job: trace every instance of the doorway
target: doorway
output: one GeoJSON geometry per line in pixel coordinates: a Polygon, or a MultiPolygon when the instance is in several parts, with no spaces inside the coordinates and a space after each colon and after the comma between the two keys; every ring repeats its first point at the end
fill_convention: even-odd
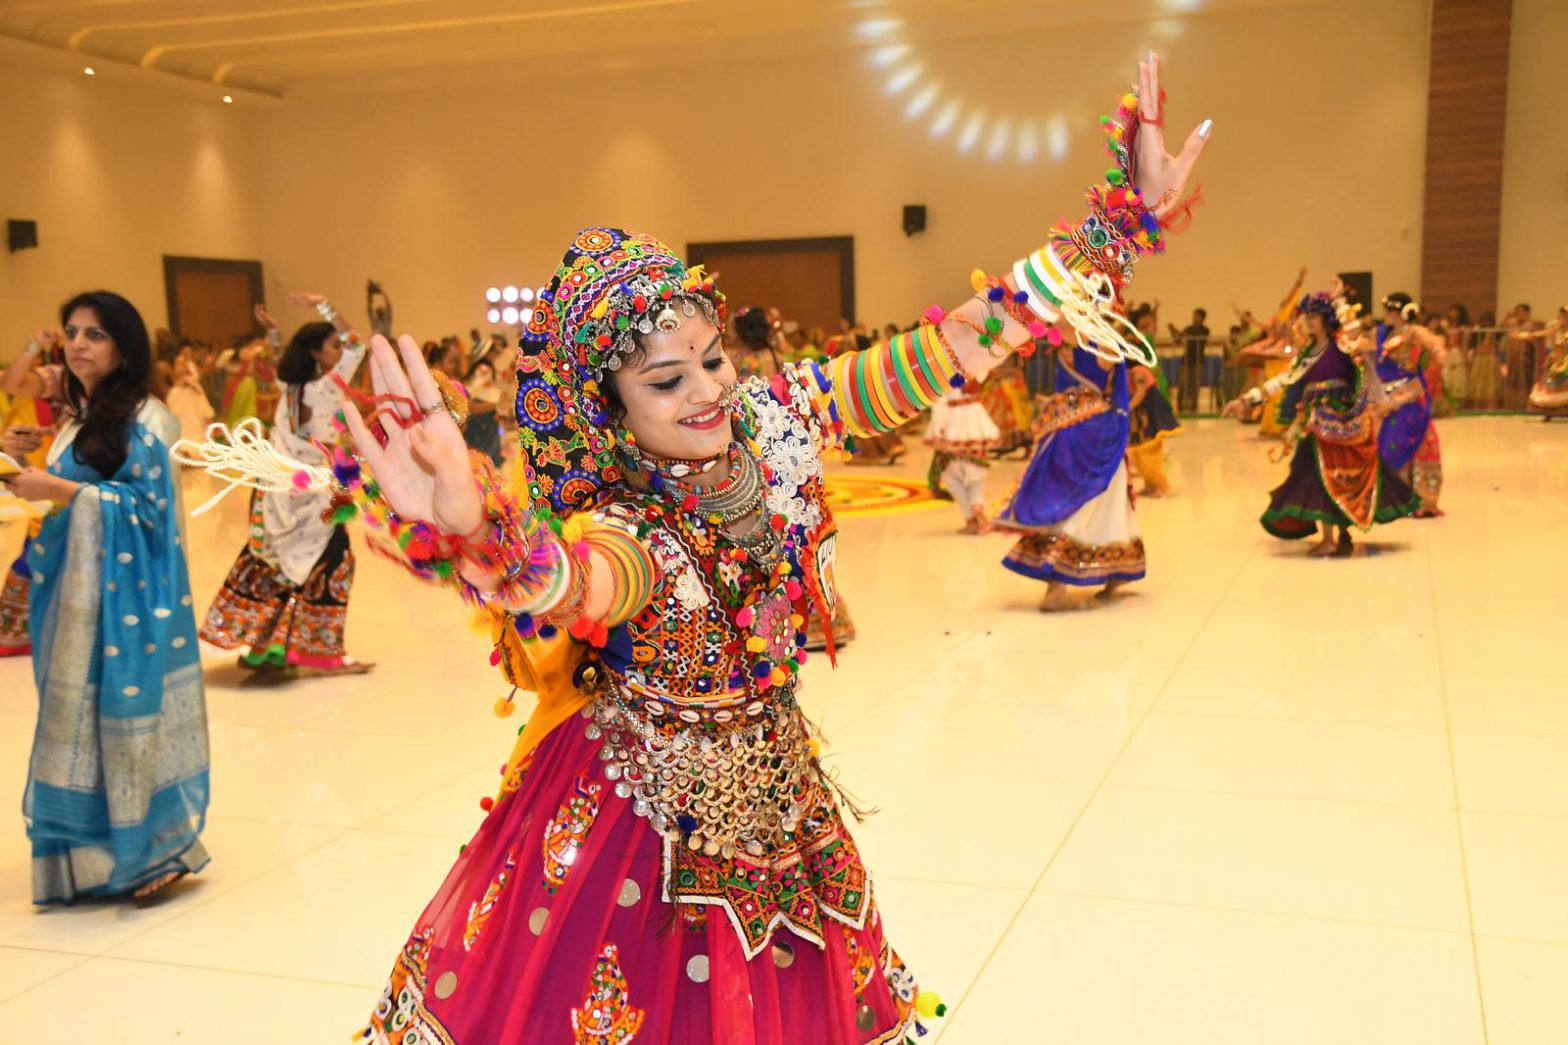
{"type": "Polygon", "coordinates": [[[163,260],[170,330],[177,336],[202,340],[220,350],[230,347],[235,337],[260,332],[253,314],[253,306],[263,301],[262,263],[254,261],[165,256],[163,260]]]}
{"type": "Polygon", "coordinates": [[[813,238],[690,243],[686,254],[691,265],[703,264],[709,272],[721,274],[720,288],[725,292],[732,315],[744,306],[776,307],[785,319],[798,321],[803,328],[821,327],[831,335],[839,332],[839,319],[856,320],[853,236],[813,238]]]}

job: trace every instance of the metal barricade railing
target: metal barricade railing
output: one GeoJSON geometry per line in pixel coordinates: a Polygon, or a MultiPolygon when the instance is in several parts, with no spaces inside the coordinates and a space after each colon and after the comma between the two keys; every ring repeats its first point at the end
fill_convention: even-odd
{"type": "MultiPolygon", "coordinates": [[[[1441,416],[1461,412],[1515,412],[1525,410],[1530,391],[1542,373],[1552,347],[1547,339],[1521,339],[1512,337],[1513,329],[1496,327],[1469,327],[1447,333],[1448,347],[1439,361],[1434,353],[1424,375],[1433,398],[1434,412],[1441,416]]],[[[1173,407],[1183,416],[1217,414],[1227,402],[1243,393],[1260,379],[1262,368],[1237,359],[1242,346],[1229,339],[1212,336],[1205,339],[1160,336],[1154,342],[1173,407]]],[[[1054,379],[1054,353],[1042,351],[1024,366],[1029,387],[1035,394],[1050,394],[1054,379]]]]}

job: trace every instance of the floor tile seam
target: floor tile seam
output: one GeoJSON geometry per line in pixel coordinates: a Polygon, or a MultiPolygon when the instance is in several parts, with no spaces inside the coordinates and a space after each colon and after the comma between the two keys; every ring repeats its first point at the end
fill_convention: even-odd
{"type": "Polygon", "coordinates": [[[91,957],[89,961],[99,960],[218,973],[227,975],[250,976],[286,982],[349,988],[360,990],[375,991],[378,985],[331,979],[324,979],[239,968],[227,965],[206,965],[189,962],[134,957],[121,955],[104,954],[91,957]]]}
{"type": "MultiPolygon", "coordinates": [[[[401,793],[397,808],[420,801],[472,774],[493,766],[499,767],[499,760],[503,760],[510,751],[510,747],[504,751],[498,750],[496,757],[487,757],[483,763],[475,761],[466,768],[438,778],[438,782],[423,790],[406,790],[401,793]]],[[[386,815],[386,811],[377,813],[363,820],[353,821],[347,824],[320,824],[308,821],[281,821],[260,817],[242,817],[220,812],[218,816],[228,819],[246,819],[259,822],[282,823],[298,823],[304,826],[318,826],[348,830],[355,830],[386,815]]]]}
{"type": "MultiPolygon", "coordinates": [[[[1143,711],[1107,767],[1105,772],[1086,797],[1070,823],[1048,855],[1030,893],[1037,891],[1057,859],[1086,815],[1122,756],[1133,741],[1142,725],[1158,704],[1160,696],[1176,676],[1190,651],[1197,643],[1220,606],[1228,596],[1256,552],[1260,542],[1256,538],[1251,549],[1239,561],[1229,582],[1215,599],[1204,619],[1188,641],[1182,654],[1171,667],[1154,698],[1143,711]]],[[[965,990],[951,1008],[946,1026],[951,1026],[961,1011],[962,1007],[991,966],[998,952],[1019,922],[1030,902],[1027,895],[1011,916],[965,990]]]]}
{"type": "Polygon", "coordinates": [[[208,814],[208,822],[214,819],[222,821],[236,821],[248,824],[264,824],[283,827],[296,826],[341,831],[353,830],[350,825],[325,823],[320,821],[293,819],[283,819],[220,812],[208,814]]]}
{"type": "MultiPolygon", "coordinates": [[[[210,891],[206,897],[192,897],[182,904],[182,909],[135,932],[105,949],[94,953],[93,957],[114,957],[113,952],[128,945],[153,931],[163,928],[188,917],[194,912],[217,900],[264,879],[346,836],[351,829],[340,829],[337,833],[303,849],[274,867],[235,881],[227,887],[210,891]]],[[[178,895],[169,897],[165,902],[171,904],[179,901],[178,895]]]]}
{"type": "Polygon", "coordinates": [[[1547,947],[1558,948],[1568,951],[1568,934],[1560,939],[1550,939],[1542,937],[1534,937],[1522,935],[1515,933],[1496,933],[1480,932],[1474,935],[1478,941],[1492,941],[1522,943],[1547,947]]]}
{"type": "Polygon", "coordinates": [[[931,885],[984,890],[990,892],[1029,893],[1030,889],[1028,885],[1016,885],[988,882],[963,881],[958,879],[930,878],[914,875],[902,874],[870,873],[874,888],[876,882],[891,881],[919,885],[931,885]]]}
{"type": "Polygon", "coordinates": [[[899,673],[893,683],[887,687],[883,694],[841,721],[834,723],[831,730],[838,732],[847,729],[897,695],[918,680],[928,668],[940,661],[958,641],[958,635],[943,636],[945,642],[927,659],[922,659],[916,664],[911,664],[908,671],[899,673]]]}
{"type": "MultiPolygon", "coordinates": [[[[399,810],[430,798],[439,792],[463,780],[471,774],[477,773],[492,766],[496,766],[495,781],[498,790],[501,777],[498,764],[493,760],[487,758],[484,764],[472,766],[443,779],[426,790],[404,794],[398,804],[391,810],[373,815],[353,825],[348,829],[350,832],[372,830],[371,825],[399,810]]],[[[509,750],[502,757],[510,754],[509,750]]],[[[485,794],[492,796],[487,790],[485,794]]]]}
{"type": "Polygon", "coordinates": [[[1338,805],[1455,814],[1459,811],[1450,806],[1326,796],[1296,793],[1252,791],[1226,788],[1169,785],[1117,780],[1107,780],[1106,785],[1111,788],[1124,788],[1145,791],[1161,791],[1185,794],[1204,794],[1247,799],[1276,799],[1295,802],[1309,802],[1338,805]]]}
{"type": "Polygon", "coordinates": [[[1043,885],[1031,893],[1031,899],[1046,896],[1136,904],[1149,906],[1285,919],[1319,924],[1344,925],[1438,935],[1468,940],[1471,935],[1467,930],[1400,922],[1396,922],[1265,908],[1127,895],[1117,893],[1056,889],[1043,885]]]}
{"type": "Polygon", "coordinates": [[[1257,722],[1278,722],[1294,724],[1345,727],[1364,727],[1384,729],[1413,730],[1437,733],[1443,733],[1445,727],[1441,725],[1427,725],[1371,721],[1364,719],[1313,718],[1296,715],[1272,715],[1206,711],[1187,708],[1171,707],[1160,710],[1159,714],[1195,718],[1219,718],[1231,720],[1257,722]]]}
{"type": "Polygon", "coordinates": [[[311,724],[307,726],[279,725],[260,723],[240,723],[225,720],[221,729],[240,731],[250,730],[297,735],[330,734],[350,734],[371,739],[396,739],[444,742],[462,742],[467,738],[442,736],[433,736],[429,733],[405,732],[311,724]]]}
{"type": "MultiPolygon", "coordinates": [[[[95,960],[101,955],[83,954],[72,952],[48,951],[46,952],[76,959],[62,968],[24,989],[10,993],[0,994],[0,1011],[3,1011],[4,1006],[12,1001],[20,998],[29,992],[43,986],[91,961],[95,960]]],[[[38,951],[43,949],[35,948],[12,948],[38,951]]],[[[2,945],[8,947],[13,945],[2,945]]]]}
{"type": "Polygon", "coordinates": [[[1495,817],[1504,817],[1530,820],[1560,822],[1568,821],[1568,814],[1558,814],[1536,813],[1486,808],[1477,808],[1461,805],[1458,810],[1462,818],[1465,814],[1495,817]]]}
{"type": "Polygon", "coordinates": [[[1439,655],[1436,659],[1439,693],[1441,698],[1450,768],[1450,776],[1455,814],[1455,830],[1460,858],[1460,868],[1466,919],[1469,929],[1472,960],[1475,979],[1476,1001],[1481,1024],[1483,1045],[1489,1045],[1490,1036],[1479,942],[1476,936],[1476,920],[1470,881],[1470,862],[1466,844],[1459,773],[1447,679],[1448,665],[1447,649],[1443,645],[1443,623],[1439,611],[1438,584],[1434,568],[1431,538],[1429,533],[1425,539],[1425,559],[1429,596],[1432,604],[1434,636],[1439,645],[1439,655]]]}
{"type": "Polygon", "coordinates": [[[1568,744],[1568,729],[1559,730],[1494,729],[1481,729],[1463,726],[1450,727],[1449,732],[1462,737],[1482,737],[1489,736],[1529,738],[1543,738],[1568,744]]]}
{"type": "Polygon", "coordinates": [[[449,842],[461,848],[470,842],[485,818],[481,817],[471,830],[458,837],[450,837],[431,832],[412,830],[403,830],[373,826],[363,826],[352,829],[350,833],[384,836],[396,838],[421,839],[439,842],[449,842]]]}
{"type": "Polygon", "coordinates": [[[449,735],[432,736],[430,732],[416,732],[411,729],[405,732],[380,729],[372,731],[350,726],[335,726],[311,724],[307,727],[289,727],[264,724],[231,724],[232,728],[291,732],[296,733],[327,734],[334,736],[349,735],[374,739],[387,739],[483,743],[493,738],[472,737],[449,735]]]}

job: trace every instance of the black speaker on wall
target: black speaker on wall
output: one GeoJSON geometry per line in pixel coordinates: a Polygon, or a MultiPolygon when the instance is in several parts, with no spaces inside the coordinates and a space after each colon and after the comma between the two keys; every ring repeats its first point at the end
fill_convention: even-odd
{"type": "Polygon", "coordinates": [[[1369,272],[1344,272],[1337,275],[1347,285],[1349,301],[1361,306],[1361,316],[1381,319],[1380,310],[1376,309],[1373,294],[1373,274],[1369,272]]]}
{"type": "Polygon", "coordinates": [[[36,221],[11,219],[7,221],[8,243],[9,250],[13,252],[38,246],[37,231],[37,225],[36,221]]]}
{"type": "Polygon", "coordinates": [[[925,205],[904,205],[903,210],[903,230],[907,237],[925,231],[927,219],[927,209],[925,205]]]}

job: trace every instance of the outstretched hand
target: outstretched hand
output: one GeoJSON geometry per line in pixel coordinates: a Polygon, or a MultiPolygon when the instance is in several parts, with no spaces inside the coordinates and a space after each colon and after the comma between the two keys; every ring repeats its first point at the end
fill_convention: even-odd
{"type": "Polygon", "coordinates": [[[441,391],[424,360],[417,342],[407,334],[399,337],[396,353],[385,337],[377,334],[370,339],[370,368],[376,397],[398,397],[385,400],[379,438],[350,404],[343,413],[357,452],[394,511],[405,520],[427,522],[448,535],[467,537],[473,535],[484,521],[482,498],[470,467],[468,452],[461,430],[443,402],[441,391]]]}
{"type": "Polygon", "coordinates": [[[1164,217],[1176,207],[1184,191],[1192,170],[1206,145],[1212,129],[1212,120],[1204,120],[1187,138],[1179,154],[1173,156],[1167,150],[1163,128],[1164,108],[1160,79],[1160,58],[1151,50],[1147,61],[1139,63],[1139,128],[1136,141],[1136,171],[1137,187],[1156,217],[1164,217]]]}

